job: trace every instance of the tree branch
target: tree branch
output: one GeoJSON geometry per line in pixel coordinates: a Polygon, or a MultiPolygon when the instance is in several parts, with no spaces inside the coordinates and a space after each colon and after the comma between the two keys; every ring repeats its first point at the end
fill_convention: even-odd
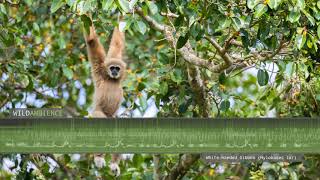
{"type": "Polygon", "coordinates": [[[163,180],[177,180],[182,179],[187,172],[194,163],[200,158],[200,154],[183,154],[180,158],[178,163],[176,164],[168,175],[163,178],[163,180]]]}
{"type": "Polygon", "coordinates": [[[218,53],[223,59],[225,63],[225,66],[226,68],[232,65],[233,60],[232,59],[226,51],[229,45],[227,44],[229,44],[231,40],[229,40],[225,43],[225,47],[223,49],[219,44],[214,38],[210,38],[209,36],[205,36],[205,40],[206,39],[214,46],[218,53]]]}
{"type": "MultiPolygon", "coordinates": [[[[181,48],[177,50],[180,53],[184,60],[194,65],[205,68],[215,73],[219,73],[230,66],[232,64],[232,60],[230,56],[225,53],[220,53],[223,54],[222,58],[224,59],[225,63],[219,64],[217,65],[205,59],[198,57],[197,55],[192,48],[192,47],[189,41],[181,48]]],[[[172,47],[176,47],[176,40],[173,36],[174,29],[172,27],[165,25],[159,23],[151,17],[147,15],[145,15],[141,9],[142,8],[136,8],[136,12],[154,29],[163,32],[165,37],[172,47]]],[[[219,46],[213,46],[218,48],[220,49],[216,51],[222,51],[222,49],[218,43],[219,46]]]]}
{"type": "Polygon", "coordinates": [[[161,175],[160,168],[160,154],[154,154],[153,157],[154,168],[153,179],[156,180],[160,180],[161,175]]]}

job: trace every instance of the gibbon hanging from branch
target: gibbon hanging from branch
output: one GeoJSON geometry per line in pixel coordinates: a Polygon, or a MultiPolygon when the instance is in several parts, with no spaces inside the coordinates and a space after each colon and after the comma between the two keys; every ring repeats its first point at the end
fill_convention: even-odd
{"type": "MultiPolygon", "coordinates": [[[[114,117],[116,112],[118,109],[123,98],[123,93],[122,84],[121,84],[124,79],[126,70],[126,64],[123,60],[123,52],[125,48],[125,38],[124,33],[119,31],[118,27],[115,27],[112,36],[108,52],[106,54],[104,47],[100,42],[92,22],[88,33],[85,32],[85,39],[87,47],[88,55],[90,61],[92,66],[92,75],[94,83],[94,98],[93,103],[94,109],[92,115],[94,117],[114,117]]],[[[112,172],[116,176],[120,176],[120,169],[118,165],[122,155],[116,154],[111,154],[112,158],[109,166],[112,172]]],[[[104,166],[104,154],[94,154],[94,160],[97,167],[101,165],[104,166]]]]}
{"type": "Polygon", "coordinates": [[[124,42],[125,37],[123,32],[119,31],[118,27],[115,27],[112,37],[109,49],[107,55],[103,46],[100,42],[98,37],[93,24],[89,29],[89,34],[85,34],[85,38],[87,46],[88,56],[92,66],[92,75],[94,83],[95,88],[94,97],[94,109],[92,115],[94,117],[114,117],[115,113],[118,109],[122,100],[123,96],[123,91],[121,83],[125,76],[126,68],[126,64],[123,60],[123,52],[125,47],[124,42]]]}

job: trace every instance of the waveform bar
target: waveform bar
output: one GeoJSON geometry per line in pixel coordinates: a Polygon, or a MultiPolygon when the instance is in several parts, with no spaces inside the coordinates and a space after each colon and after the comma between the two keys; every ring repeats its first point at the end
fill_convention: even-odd
{"type": "Polygon", "coordinates": [[[320,119],[308,118],[275,119],[257,118],[240,119],[236,118],[226,119],[180,118],[149,118],[103,119],[57,118],[9,118],[5,119],[0,119],[0,153],[35,153],[40,152],[47,153],[111,152],[128,153],[206,153],[211,152],[260,153],[265,152],[316,153],[320,153],[320,119]]]}

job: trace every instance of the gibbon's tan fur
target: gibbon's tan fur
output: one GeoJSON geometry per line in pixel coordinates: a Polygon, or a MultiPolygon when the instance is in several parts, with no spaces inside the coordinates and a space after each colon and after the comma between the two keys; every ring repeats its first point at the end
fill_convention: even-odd
{"type": "Polygon", "coordinates": [[[122,60],[123,52],[125,48],[124,42],[125,38],[124,33],[119,31],[119,30],[116,26],[112,35],[110,46],[107,55],[103,46],[100,42],[95,30],[94,26],[92,25],[89,30],[89,34],[85,34],[85,39],[87,46],[88,56],[92,66],[92,75],[95,87],[94,98],[94,110],[92,114],[93,117],[114,117],[115,113],[118,109],[123,97],[123,91],[121,83],[125,77],[126,67],[126,63],[122,60]]]}

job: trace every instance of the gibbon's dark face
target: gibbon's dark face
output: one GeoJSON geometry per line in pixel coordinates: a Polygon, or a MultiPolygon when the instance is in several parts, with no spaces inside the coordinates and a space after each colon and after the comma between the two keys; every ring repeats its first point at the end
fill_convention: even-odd
{"type": "Polygon", "coordinates": [[[121,67],[118,65],[110,65],[108,68],[108,74],[110,78],[115,79],[119,79],[121,75],[121,67]]]}

